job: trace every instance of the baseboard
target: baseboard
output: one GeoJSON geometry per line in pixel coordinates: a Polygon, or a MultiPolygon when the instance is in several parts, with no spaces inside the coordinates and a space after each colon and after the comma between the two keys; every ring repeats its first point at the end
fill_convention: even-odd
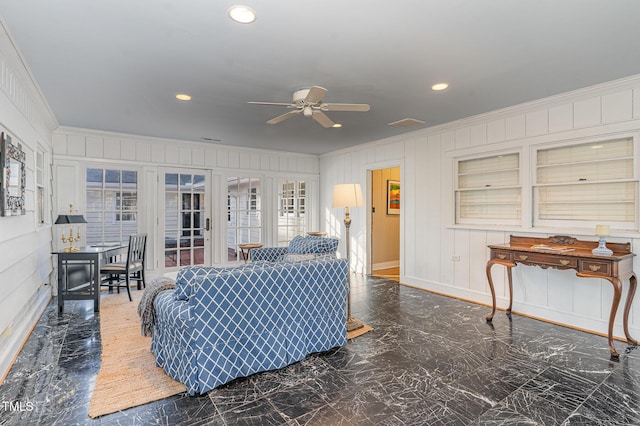
{"type": "Polygon", "coordinates": [[[4,331],[0,337],[0,385],[3,383],[18,355],[51,299],[51,286],[42,286],[33,296],[21,312],[4,331]]]}
{"type": "Polygon", "coordinates": [[[394,261],[383,262],[372,264],[372,270],[386,269],[390,268],[399,267],[400,263],[399,259],[394,261]]]}

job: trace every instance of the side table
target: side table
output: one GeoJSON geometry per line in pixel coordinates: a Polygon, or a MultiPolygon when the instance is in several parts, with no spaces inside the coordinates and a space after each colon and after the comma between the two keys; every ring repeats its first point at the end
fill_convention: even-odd
{"type": "Polygon", "coordinates": [[[249,244],[239,244],[238,246],[240,250],[241,256],[244,261],[245,265],[250,258],[250,251],[255,248],[259,248],[263,246],[262,244],[258,243],[251,243],[249,244]]]}

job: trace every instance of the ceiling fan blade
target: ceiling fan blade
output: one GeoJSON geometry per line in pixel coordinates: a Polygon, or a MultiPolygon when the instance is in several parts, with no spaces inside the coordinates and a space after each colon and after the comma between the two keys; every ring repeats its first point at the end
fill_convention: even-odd
{"type": "Polygon", "coordinates": [[[258,105],[268,105],[279,106],[294,107],[291,103],[287,103],[267,102],[260,102],[250,101],[246,103],[258,105]]]}
{"type": "Polygon", "coordinates": [[[310,104],[316,104],[320,102],[321,102],[327,91],[327,89],[318,86],[314,86],[310,88],[308,93],[306,97],[305,96],[305,101],[310,104]]]}
{"type": "Polygon", "coordinates": [[[367,104],[357,104],[335,103],[328,103],[320,105],[323,111],[346,111],[361,112],[365,112],[370,110],[370,106],[367,104]]]}
{"type": "Polygon", "coordinates": [[[335,123],[325,114],[321,111],[317,110],[313,112],[312,118],[326,128],[332,127],[335,123]]]}
{"type": "Polygon", "coordinates": [[[302,110],[296,110],[294,111],[290,111],[267,121],[268,124],[276,124],[281,122],[294,116],[299,114],[302,110]]]}

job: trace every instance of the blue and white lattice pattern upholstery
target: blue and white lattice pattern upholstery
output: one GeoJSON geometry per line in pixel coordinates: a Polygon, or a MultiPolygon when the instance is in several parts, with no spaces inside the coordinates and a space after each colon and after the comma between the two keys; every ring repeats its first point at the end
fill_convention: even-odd
{"type": "Polygon", "coordinates": [[[305,254],[312,253],[317,254],[336,253],[339,241],[337,238],[310,236],[295,236],[290,242],[288,248],[288,253],[299,254],[305,254]]]}
{"type": "Polygon", "coordinates": [[[300,360],[312,353],[326,350],[346,344],[347,260],[332,258],[328,260],[310,260],[292,263],[277,263],[256,265],[252,268],[230,268],[207,272],[189,301],[175,300],[171,291],[164,292],[156,300],[157,325],[153,337],[152,351],[156,355],[158,364],[173,378],[184,383],[190,395],[201,394],[229,381],[258,372],[280,368],[300,360]]]}
{"type": "MultiPolygon", "coordinates": [[[[335,255],[339,242],[338,238],[310,236],[297,236],[292,239],[287,247],[264,247],[251,250],[251,261],[258,261],[279,262],[285,260],[292,261],[297,256],[290,256],[287,260],[287,255],[300,255],[313,254],[317,257],[323,255],[331,254],[335,255]]],[[[298,260],[304,260],[300,256],[298,260]]]]}
{"type": "Polygon", "coordinates": [[[287,247],[261,247],[252,249],[250,253],[250,261],[255,262],[259,261],[276,262],[282,260],[288,249],[287,247]]]}
{"type": "Polygon", "coordinates": [[[194,294],[195,294],[204,277],[211,274],[215,275],[221,271],[239,269],[253,269],[257,267],[261,267],[266,262],[255,262],[255,263],[231,266],[227,267],[195,266],[189,266],[181,268],[176,277],[176,286],[174,295],[175,295],[176,300],[188,300],[194,294]]]}

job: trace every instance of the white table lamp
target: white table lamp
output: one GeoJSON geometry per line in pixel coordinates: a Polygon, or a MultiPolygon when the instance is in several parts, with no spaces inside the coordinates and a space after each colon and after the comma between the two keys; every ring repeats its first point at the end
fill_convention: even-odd
{"type": "Polygon", "coordinates": [[[596,229],[595,233],[599,238],[599,242],[598,247],[592,250],[593,255],[609,256],[613,254],[612,250],[608,249],[606,246],[606,241],[605,237],[610,235],[610,225],[596,225],[596,229]]]}

